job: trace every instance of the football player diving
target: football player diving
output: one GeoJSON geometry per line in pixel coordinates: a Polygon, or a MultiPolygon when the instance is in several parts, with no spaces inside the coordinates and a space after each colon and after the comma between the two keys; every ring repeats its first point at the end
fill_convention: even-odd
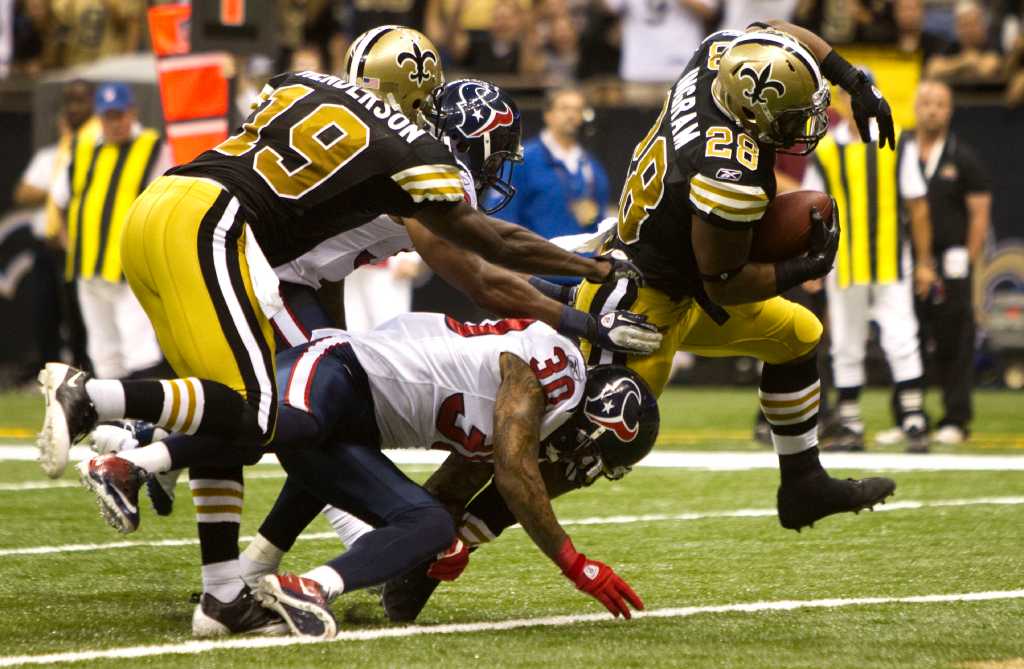
{"type": "MultiPolygon", "coordinates": [[[[337,281],[363,263],[414,247],[433,268],[483,306],[501,315],[538,317],[568,335],[587,337],[620,351],[653,351],[661,337],[626,312],[601,321],[545,297],[518,275],[493,266],[476,255],[438,237],[419,221],[407,218],[400,222],[385,214],[327,239],[302,255],[276,266],[286,307],[271,319],[281,349],[306,341],[313,329],[335,325],[315,296],[322,282],[337,281]]],[[[175,477],[169,477],[162,489],[154,479],[165,472],[189,465],[193,499],[196,506],[203,568],[204,592],[193,620],[193,633],[200,636],[258,630],[272,624],[253,603],[238,574],[238,540],[243,494],[242,464],[254,463],[264,449],[210,444],[210,439],[176,435],[149,447],[121,453],[121,457],[96,458],[85,466],[84,476],[98,496],[108,519],[121,531],[133,531],[138,525],[137,492],[145,479],[158,512],[169,513],[175,477]]],[[[454,152],[460,168],[463,197],[475,204],[476,190],[505,183],[501,176],[503,160],[518,158],[521,129],[515,103],[495,87],[476,81],[463,81],[433,88],[433,97],[420,107],[441,75],[417,86],[405,59],[398,58],[411,41],[427,39],[408,29],[392,27],[370,31],[355,41],[349,53],[349,80],[375,82],[379,94],[410,103],[409,114],[418,109],[430,130],[454,152]]],[[[335,509],[327,515],[347,544],[353,540],[352,531],[366,531],[364,524],[335,509]]],[[[132,440],[123,436],[104,438],[106,450],[119,450],[132,440]]]]}
{"type": "Polygon", "coordinates": [[[467,324],[439,314],[406,314],[360,336],[321,329],[309,343],[281,353],[278,371],[282,415],[293,415],[295,444],[278,443],[277,454],[289,478],[255,542],[261,548],[246,575],[260,602],[278,612],[296,635],[333,637],[337,625],[327,603],[338,595],[396,578],[424,560],[459,545],[450,511],[442,502],[404,476],[379,448],[434,448],[452,452],[436,474],[460,500],[467,500],[491,479],[528,535],[577,587],[600,601],[612,614],[630,617],[630,607],[643,608],[642,601],[611,568],[578,552],[554,516],[544,479],[561,473],[560,461],[607,460],[628,467],[650,452],[658,432],[658,404],[640,376],[624,367],[604,366],[588,371],[575,343],[539,321],[516,319],[467,324]],[[326,503],[351,511],[374,527],[337,558],[300,576],[272,574],[286,549],[326,503]],[[538,460],[549,459],[546,477],[538,460]]]}
{"type": "MultiPolygon", "coordinates": [[[[748,260],[752,236],[775,194],[774,165],[776,152],[809,153],[828,129],[829,80],[850,93],[854,115],[865,141],[871,141],[870,120],[876,121],[880,145],[894,146],[893,122],[888,104],[864,76],[814,33],[775,20],[769,24],[753,24],[746,32],[723,31],[707,36],[666,96],[660,115],[634,151],[620,199],[617,224],[603,248],[635,263],[646,277],[645,287],[628,280],[600,284],[585,280],[575,294],[575,306],[596,316],[621,308],[646,316],[665,336],[658,351],[650,356],[625,355],[582,342],[588,365],[618,363],[636,371],[659,396],[667,383],[675,351],[682,350],[705,356],[753,356],[764,362],[759,392],[761,406],[770,423],[782,474],[777,496],[778,519],[784,528],[799,530],[831,514],[869,508],[894,493],[895,483],[886,477],[840,480],[830,477],[820,463],[817,442],[819,382],[815,351],[823,329],[812,312],[779,296],[788,289],[830,272],[839,243],[839,222],[812,215],[812,245],[808,254],[769,265],[748,260]]],[[[465,569],[471,549],[493,539],[515,521],[492,485],[481,492],[466,509],[460,530],[464,551],[427,563],[386,585],[382,599],[389,618],[408,622],[416,617],[442,578],[450,581],[465,569]]],[[[445,492],[428,480],[426,487],[444,499],[445,492]]],[[[564,299],[564,290],[551,295],[564,299]]]]}

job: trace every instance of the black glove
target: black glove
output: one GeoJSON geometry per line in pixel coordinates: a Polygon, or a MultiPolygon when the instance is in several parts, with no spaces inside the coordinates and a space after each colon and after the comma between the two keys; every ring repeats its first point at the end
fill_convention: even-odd
{"type": "Polygon", "coordinates": [[[596,318],[590,314],[565,306],[560,319],[558,331],[569,336],[585,338],[598,348],[618,353],[646,355],[655,352],[661,345],[662,335],[655,326],[647,322],[647,317],[626,311],[613,311],[596,318]]]}
{"type": "Polygon", "coordinates": [[[825,276],[832,268],[838,249],[840,238],[840,229],[837,204],[833,198],[832,203],[832,215],[826,221],[816,209],[812,207],[810,216],[812,220],[809,249],[806,255],[775,263],[776,293],[781,294],[805,281],[825,276]]]}
{"type": "Polygon", "coordinates": [[[870,118],[875,118],[878,125],[879,135],[879,148],[884,148],[886,143],[895,150],[895,132],[891,109],[879,90],[871,83],[865,73],[852,65],[833,49],[821,64],[821,71],[829,80],[841,87],[850,94],[852,111],[861,137],[864,142],[870,142],[870,118]]]}
{"type": "Polygon", "coordinates": [[[535,276],[530,276],[528,282],[541,293],[548,297],[564,304],[571,305],[575,300],[577,285],[567,285],[550,282],[535,276]]]}
{"type": "Polygon", "coordinates": [[[607,275],[601,283],[606,283],[626,279],[635,281],[639,287],[644,285],[644,278],[641,270],[620,251],[593,257],[596,260],[603,260],[611,263],[611,269],[607,275]]]}

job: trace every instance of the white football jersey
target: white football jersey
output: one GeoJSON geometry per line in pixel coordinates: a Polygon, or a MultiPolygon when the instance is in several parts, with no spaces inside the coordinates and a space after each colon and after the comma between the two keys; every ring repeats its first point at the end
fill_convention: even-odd
{"type": "MultiPolygon", "coordinates": [[[[342,280],[359,267],[388,258],[400,252],[413,250],[413,244],[404,225],[385,214],[362,225],[339,234],[324,241],[303,255],[274,269],[279,279],[285,282],[303,285],[318,289],[323,281],[336,282],[342,280]]],[[[475,209],[477,205],[476,193],[472,178],[467,169],[463,165],[460,174],[466,199],[475,209]]]]}
{"type": "Polygon", "coordinates": [[[384,448],[432,448],[452,451],[472,460],[491,460],[493,449],[495,401],[501,381],[499,358],[503,352],[512,353],[531,366],[548,399],[539,435],[544,439],[568,419],[583,397],[586,375],[585,361],[574,343],[540,321],[512,319],[466,324],[441,314],[411,313],[394,318],[368,333],[356,335],[331,330],[336,336],[349,341],[368,378],[384,448]]]}

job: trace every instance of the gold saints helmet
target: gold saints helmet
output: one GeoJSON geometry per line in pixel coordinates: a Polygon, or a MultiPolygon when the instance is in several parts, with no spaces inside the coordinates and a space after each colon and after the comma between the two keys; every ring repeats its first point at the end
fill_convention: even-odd
{"type": "Polygon", "coordinates": [[[810,153],[828,130],[827,108],[830,102],[829,85],[821,74],[817,61],[808,49],[792,36],[770,29],[762,29],[743,34],[732,42],[721,57],[718,73],[712,85],[712,92],[719,106],[756,137],[759,142],[800,154],[810,153]]]}
{"type": "Polygon", "coordinates": [[[377,93],[385,102],[399,109],[411,120],[422,126],[421,110],[431,92],[444,84],[444,75],[438,50],[426,36],[416,30],[397,25],[387,25],[371,29],[361,34],[351,44],[345,58],[345,75],[349,81],[377,93]]]}

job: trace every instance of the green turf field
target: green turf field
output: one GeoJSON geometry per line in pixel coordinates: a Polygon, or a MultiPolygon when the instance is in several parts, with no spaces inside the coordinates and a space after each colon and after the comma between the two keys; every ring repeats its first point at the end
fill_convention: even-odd
{"type": "MultiPolygon", "coordinates": [[[[80,658],[100,667],[433,667],[480,662],[480,666],[571,667],[943,667],[973,669],[1020,669],[1024,659],[1024,471],[916,471],[896,473],[897,497],[880,512],[831,518],[800,534],[782,530],[772,514],[777,475],[771,470],[728,472],[640,468],[618,483],[603,482],[558,501],[555,506],[579,549],[614,566],[636,589],[653,615],[627,622],[606,620],[601,606],[572,587],[517,528],[475,553],[464,577],[439,589],[414,628],[393,638],[373,595],[347,594],[334,603],[343,637],[330,644],[293,644],[289,638],[190,644],[191,592],[199,588],[198,556],[186,486],[177,488],[183,502],[170,519],[145,514],[139,533],[120,537],[101,521],[90,496],[67,479],[50,484],[32,462],[4,462],[0,489],[0,666],[19,666],[31,655],[45,663],[80,658]],[[133,648],[122,657],[93,659],[92,651],[133,648]]],[[[746,437],[752,419],[753,391],[703,390],[669,392],[663,404],[665,436],[661,449],[755,449],[746,437]]],[[[1020,394],[981,393],[978,397],[978,442],[960,451],[1017,454],[1024,431],[1020,394]]],[[[252,534],[282,483],[275,466],[257,466],[247,485],[243,534],[252,534]]],[[[38,416],[38,399],[7,396],[0,403],[0,429],[32,431],[38,416]]],[[[299,542],[284,567],[304,571],[341,550],[334,539],[313,537],[299,542]]],[[[872,392],[865,401],[871,429],[885,427],[885,396],[872,392]]],[[[324,533],[328,525],[319,519],[309,532],[324,533]]],[[[412,466],[413,476],[424,477],[428,469],[412,466]]]]}

